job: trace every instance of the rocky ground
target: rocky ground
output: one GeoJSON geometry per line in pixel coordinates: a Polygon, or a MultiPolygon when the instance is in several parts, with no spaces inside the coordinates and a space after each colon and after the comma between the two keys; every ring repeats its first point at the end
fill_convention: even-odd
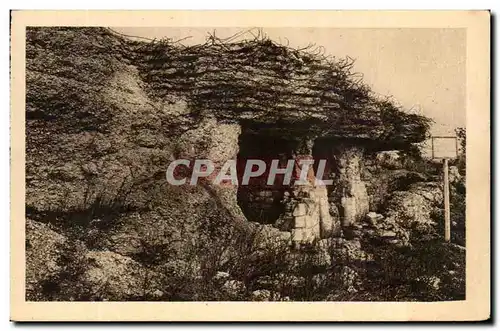
{"type": "MultiPolygon", "coordinates": [[[[112,229],[100,230],[93,228],[78,237],[46,221],[27,219],[27,297],[32,300],[242,300],[269,301],[308,300],[357,300],[408,301],[459,300],[465,297],[465,248],[455,243],[447,244],[442,241],[439,213],[442,202],[442,191],[439,183],[430,181],[421,182],[421,177],[406,174],[406,189],[389,190],[382,212],[369,212],[363,221],[343,230],[342,236],[318,241],[299,248],[290,247],[290,232],[281,231],[273,226],[251,223],[251,232],[243,235],[226,224],[207,223],[196,228],[182,230],[164,221],[136,222],[149,217],[143,214],[129,215],[112,229]]],[[[392,180],[401,181],[401,169],[392,169],[392,180]]],[[[460,183],[464,178],[453,178],[453,183],[460,183]]],[[[460,231],[460,225],[454,224],[455,233],[460,231]]],[[[388,168],[379,167],[384,173],[388,168]]]]}

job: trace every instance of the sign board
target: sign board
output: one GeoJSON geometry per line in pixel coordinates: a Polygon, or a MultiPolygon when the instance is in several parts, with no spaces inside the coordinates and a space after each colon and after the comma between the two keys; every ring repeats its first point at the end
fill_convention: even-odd
{"type": "Polygon", "coordinates": [[[445,213],[444,218],[444,238],[445,242],[450,242],[451,238],[451,222],[449,185],[448,160],[458,156],[458,140],[456,136],[431,136],[432,154],[432,159],[443,159],[443,187],[444,209],[445,213]]]}
{"type": "Polygon", "coordinates": [[[432,150],[432,159],[452,159],[458,157],[458,141],[456,136],[435,136],[431,138],[432,150]]]}

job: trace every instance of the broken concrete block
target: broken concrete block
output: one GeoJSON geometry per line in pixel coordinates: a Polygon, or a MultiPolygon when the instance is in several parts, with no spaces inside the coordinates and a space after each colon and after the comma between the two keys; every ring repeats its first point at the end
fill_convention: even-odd
{"type": "Polygon", "coordinates": [[[296,216],[294,219],[294,227],[297,228],[306,228],[308,225],[308,217],[306,216],[296,216]]]}
{"type": "Polygon", "coordinates": [[[307,215],[307,205],[303,203],[298,203],[293,212],[293,216],[302,216],[307,215]]]}
{"type": "Polygon", "coordinates": [[[383,231],[380,236],[386,238],[392,238],[396,237],[396,233],[394,231],[386,230],[388,231],[383,231]]]}
{"type": "Polygon", "coordinates": [[[298,242],[302,242],[306,237],[304,229],[298,228],[294,229],[292,229],[291,234],[292,241],[298,242]]]}
{"type": "Polygon", "coordinates": [[[370,212],[366,215],[366,219],[369,224],[374,225],[375,225],[380,221],[384,219],[384,216],[380,214],[374,212],[370,212]]]}

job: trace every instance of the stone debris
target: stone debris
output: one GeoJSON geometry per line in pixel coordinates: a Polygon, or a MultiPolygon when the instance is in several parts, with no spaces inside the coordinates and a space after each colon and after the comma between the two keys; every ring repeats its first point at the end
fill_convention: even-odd
{"type": "Polygon", "coordinates": [[[460,182],[462,180],[462,176],[459,171],[459,169],[455,166],[450,166],[449,169],[449,182],[452,183],[460,182]]]}
{"type": "Polygon", "coordinates": [[[401,157],[399,151],[395,150],[391,150],[393,151],[384,151],[378,152],[375,159],[376,159],[377,164],[391,169],[398,169],[402,168],[402,164],[401,157]]]}
{"type": "Polygon", "coordinates": [[[256,290],[252,292],[251,296],[251,300],[254,301],[270,301],[271,297],[271,291],[267,290],[256,290]]]}
{"type": "Polygon", "coordinates": [[[359,285],[359,276],[357,272],[355,270],[348,266],[343,266],[340,270],[339,279],[341,286],[349,293],[354,293],[358,292],[357,286],[359,285]]]}
{"type": "Polygon", "coordinates": [[[246,288],[244,283],[242,281],[234,280],[228,280],[223,284],[222,288],[226,291],[234,295],[240,294],[244,292],[246,288]]]}
{"type": "Polygon", "coordinates": [[[439,277],[435,276],[422,276],[416,278],[416,281],[435,291],[438,291],[440,288],[441,280],[439,277]]]}
{"type": "Polygon", "coordinates": [[[218,271],[214,277],[214,280],[224,280],[229,278],[230,277],[229,273],[221,271],[218,271]]]}
{"type": "Polygon", "coordinates": [[[366,216],[366,220],[367,220],[369,224],[375,226],[376,224],[384,219],[384,216],[380,214],[373,212],[369,212],[366,216]]]}
{"type": "Polygon", "coordinates": [[[352,240],[347,240],[343,238],[332,238],[329,243],[324,244],[330,246],[332,257],[332,262],[337,264],[362,262],[362,263],[366,262],[373,261],[373,256],[370,254],[365,252],[362,248],[361,242],[359,238],[352,240]]]}
{"type": "Polygon", "coordinates": [[[391,238],[396,237],[396,233],[393,231],[385,231],[381,232],[380,236],[384,238],[391,238]]]}
{"type": "Polygon", "coordinates": [[[287,222],[283,220],[293,220],[293,222],[290,221],[286,224],[294,226],[290,229],[293,242],[300,243],[304,243],[311,242],[318,238],[327,237],[332,234],[334,226],[334,221],[329,212],[330,206],[328,202],[328,194],[325,186],[301,185],[296,185],[293,192],[284,203],[289,206],[287,209],[292,211],[292,213],[286,212],[276,223],[282,226],[287,222]]]}
{"type": "Polygon", "coordinates": [[[157,298],[161,298],[164,294],[164,292],[160,290],[157,290],[153,292],[152,295],[157,298]]]}
{"type": "Polygon", "coordinates": [[[263,289],[265,290],[256,290],[251,293],[251,301],[289,301],[288,297],[281,298],[281,294],[278,292],[267,290],[263,289]]]}

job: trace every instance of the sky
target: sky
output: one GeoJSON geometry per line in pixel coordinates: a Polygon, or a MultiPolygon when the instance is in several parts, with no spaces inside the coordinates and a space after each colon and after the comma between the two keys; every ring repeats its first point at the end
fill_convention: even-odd
{"type": "MultiPolygon", "coordinates": [[[[310,42],[323,47],[325,52],[341,59],[347,56],[355,59],[354,71],[363,74],[363,81],[371,87],[377,94],[391,96],[409,112],[419,113],[432,118],[435,122],[431,129],[431,135],[454,135],[455,127],[465,127],[466,47],[466,29],[446,29],[412,28],[399,29],[389,28],[381,29],[343,28],[262,28],[263,32],[272,39],[295,48],[307,46],[310,42]]],[[[248,28],[174,28],[170,27],[132,28],[112,28],[124,34],[149,38],[168,38],[176,40],[186,38],[182,43],[191,45],[205,42],[207,35],[215,30],[216,37],[225,38],[250,29],[248,28]]],[[[237,39],[254,38],[247,32],[237,39]]],[[[257,29],[251,31],[256,34],[257,29]]]]}

